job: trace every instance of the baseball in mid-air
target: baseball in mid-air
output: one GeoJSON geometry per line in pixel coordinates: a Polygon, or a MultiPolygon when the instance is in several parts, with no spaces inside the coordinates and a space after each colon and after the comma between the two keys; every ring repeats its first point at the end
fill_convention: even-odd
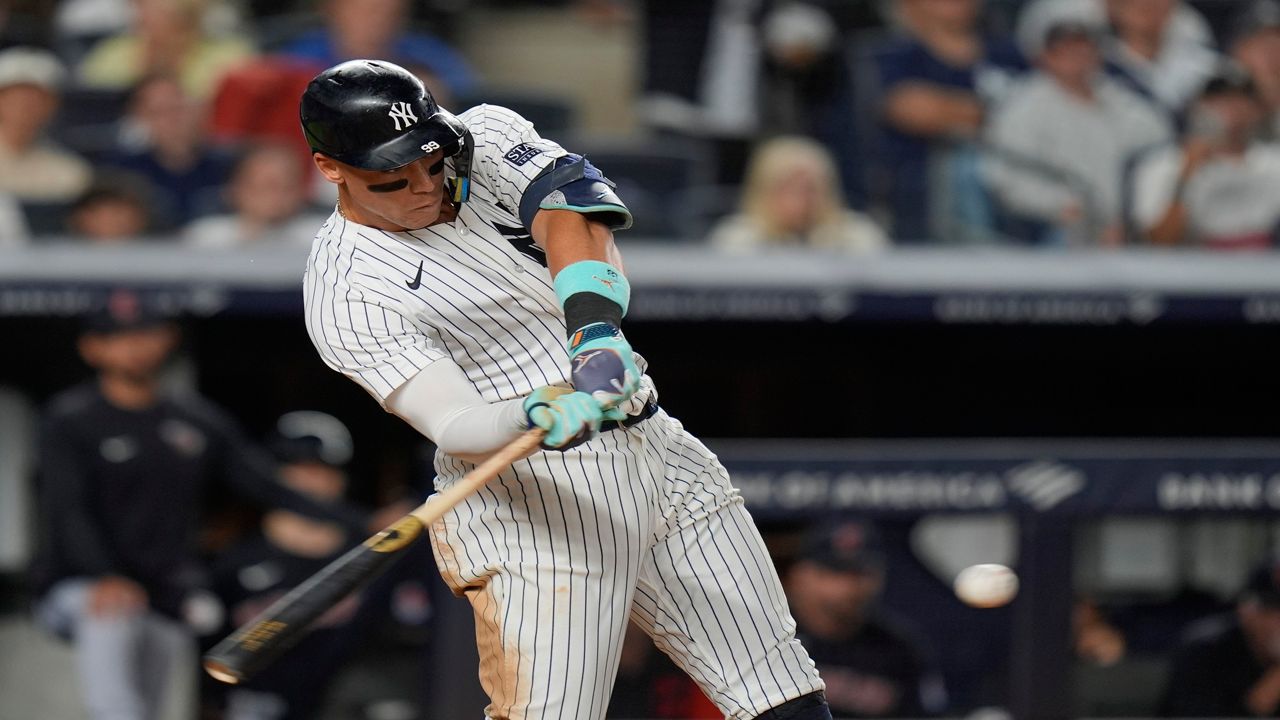
{"type": "Polygon", "coordinates": [[[1002,606],[1010,602],[1017,595],[1019,583],[1017,575],[1009,568],[1001,564],[985,563],[967,567],[956,576],[953,587],[957,596],[968,605],[979,608],[992,608],[1002,606]]]}

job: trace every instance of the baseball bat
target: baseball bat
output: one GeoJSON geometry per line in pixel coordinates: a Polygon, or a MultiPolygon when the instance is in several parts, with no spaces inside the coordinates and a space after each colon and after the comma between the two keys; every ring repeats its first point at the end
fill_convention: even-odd
{"type": "Polygon", "coordinates": [[[216,679],[231,684],[242,682],[267,665],[301,638],[310,624],[349,594],[378,576],[411,546],[431,524],[515,462],[531,454],[543,439],[545,431],[536,428],[528,431],[487,459],[461,479],[366,541],[330,563],[220,642],[203,656],[203,668],[216,679]]]}

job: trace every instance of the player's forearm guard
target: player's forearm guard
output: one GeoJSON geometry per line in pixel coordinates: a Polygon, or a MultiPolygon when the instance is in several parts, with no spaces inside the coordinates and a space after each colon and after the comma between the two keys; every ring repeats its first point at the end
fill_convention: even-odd
{"type": "MultiPolygon", "coordinates": [[[[615,267],[605,262],[593,260],[583,260],[571,264],[561,270],[554,279],[554,288],[562,307],[565,308],[570,298],[584,292],[600,296],[615,303],[621,310],[624,317],[629,306],[630,290],[628,281],[615,267]]],[[[569,328],[578,327],[570,323],[569,328]]]]}

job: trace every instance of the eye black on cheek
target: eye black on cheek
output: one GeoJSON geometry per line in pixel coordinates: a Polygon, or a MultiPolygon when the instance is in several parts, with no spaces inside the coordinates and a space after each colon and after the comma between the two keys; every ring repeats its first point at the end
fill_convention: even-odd
{"type": "Polygon", "coordinates": [[[428,167],[428,174],[432,176],[439,175],[444,169],[445,160],[442,158],[435,163],[428,167]]]}
{"type": "Polygon", "coordinates": [[[367,189],[372,192],[379,193],[387,193],[397,191],[403,189],[408,186],[408,179],[401,178],[396,180],[383,183],[371,184],[367,184],[367,189]]]}

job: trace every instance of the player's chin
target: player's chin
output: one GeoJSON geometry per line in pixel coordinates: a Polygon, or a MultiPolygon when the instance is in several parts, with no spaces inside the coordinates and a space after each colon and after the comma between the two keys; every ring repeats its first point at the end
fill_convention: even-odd
{"type": "Polygon", "coordinates": [[[425,227],[438,221],[441,217],[442,209],[442,205],[439,200],[434,200],[429,203],[414,209],[409,213],[416,227],[425,227]]]}

